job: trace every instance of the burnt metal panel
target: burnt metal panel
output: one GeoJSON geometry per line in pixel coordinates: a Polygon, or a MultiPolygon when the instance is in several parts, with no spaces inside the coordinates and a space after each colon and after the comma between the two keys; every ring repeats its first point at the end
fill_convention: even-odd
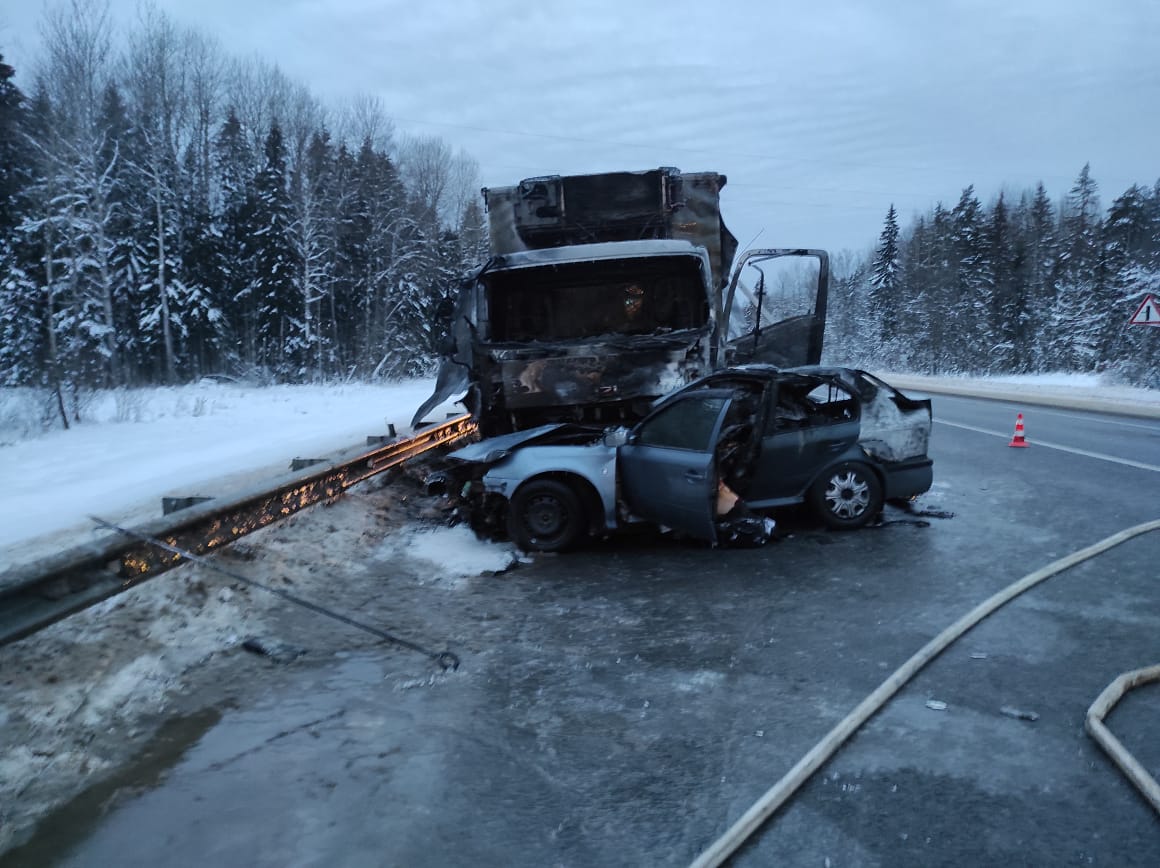
{"type": "Polygon", "coordinates": [[[684,173],[675,168],[663,167],[655,170],[530,178],[508,187],[485,188],[482,192],[488,214],[492,255],[500,256],[521,251],[570,245],[650,239],[684,239],[710,252],[714,290],[724,287],[738,243],[721,220],[719,198],[727,177],[716,172],[684,173]]]}
{"type": "Polygon", "coordinates": [[[514,359],[499,361],[506,406],[510,409],[588,405],[661,396],[685,384],[691,378],[685,367],[687,351],[661,349],[602,355],[571,355],[532,359],[514,359]]]}

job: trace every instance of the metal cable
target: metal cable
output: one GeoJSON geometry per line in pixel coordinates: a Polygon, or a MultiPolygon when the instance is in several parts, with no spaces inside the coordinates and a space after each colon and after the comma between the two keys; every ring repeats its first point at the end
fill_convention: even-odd
{"type": "Polygon", "coordinates": [[[88,517],[98,525],[161,548],[230,578],[266,591],[292,603],[324,616],[369,633],[381,639],[421,654],[435,661],[445,670],[457,670],[460,663],[458,656],[449,651],[435,652],[375,627],[357,621],[347,616],[263,583],[223,568],[209,559],[145,534],[116,525],[94,516],[88,517]]]}

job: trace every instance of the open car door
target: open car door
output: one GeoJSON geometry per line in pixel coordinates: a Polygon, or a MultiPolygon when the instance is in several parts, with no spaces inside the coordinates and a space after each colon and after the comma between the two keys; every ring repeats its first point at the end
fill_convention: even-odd
{"type": "Polygon", "coordinates": [[[746,252],[739,260],[727,289],[718,338],[718,367],[755,362],[772,364],[778,367],[793,367],[820,363],[824,333],[829,282],[828,253],[817,249],[754,249],[746,252]]]}
{"type": "Polygon", "coordinates": [[[718,479],[715,452],[724,419],[731,403],[731,392],[727,390],[705,390],[680,395],[664,403],[634,428],[627,443],[618,450],[618,471],[624,500],[635,515],[659,525],[682,531],[694,537],[715,542],[715,522],[718,479]]]}

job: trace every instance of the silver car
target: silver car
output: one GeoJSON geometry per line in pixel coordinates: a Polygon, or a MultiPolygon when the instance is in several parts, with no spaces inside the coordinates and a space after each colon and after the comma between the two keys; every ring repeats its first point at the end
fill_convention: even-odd
{"type": "Polygon", "coordinates": [[[930,489],[933,463],[927,454],[932,419],[930,399],[907,396],[866,372],[845,368],[812,367],[785,369],[755,365],[723,370],[702,379],[665,398],[635,427],[606,432],[567,424],[553,424],[481,441],[448,456],[466,479],[461,488],[482,524],[505,525],[512,539],[524,549],[546,551],[566,550],[591,534],[605,534],[631,523],[647,522],[717,544],[737,534],[738,529],[760,536],[759,513],[777,507],[806,502],[831,529],[862,527],[879,513],[885,500],[906,500],[930,489]]]}

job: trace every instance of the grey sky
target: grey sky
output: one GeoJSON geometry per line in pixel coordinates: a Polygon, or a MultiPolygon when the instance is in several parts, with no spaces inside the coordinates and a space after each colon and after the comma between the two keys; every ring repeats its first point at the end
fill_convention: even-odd
{"type": "MultiPolygon", "coordinates": [[[[689,3],[678,0],[507,0],[440,2],[347,0],[157,0],[173,20],[213,33],[230,53],[261,55],[329,100],[366,92],[380,97],[401,133],[436,134],[478,159],[484,184],[503,185],[531,175],[676,166],[688,171],[717,170],[730,176],[723,200],[727,221],[743,244],[760,231],[760,245],[865,249],[875,243],[887,206],[894,201],[904,220],[940,200],[950,206],[969,182],[985,201],[1004,188],[1019,191],[1043,179],[1053,197],[1065,192],[1088,160],[1106,204],[1132,183],[1152,184],[1160,174],[1160,6],[1156,0],[948,0],[741,0],[689,3]]],[[[33,62],[43,1],[0,11],[0,51],[20,70],[33,62]]],[[[136,0],[113,0],[113,16],[126,25],[134,19],[136,0]]]]}

